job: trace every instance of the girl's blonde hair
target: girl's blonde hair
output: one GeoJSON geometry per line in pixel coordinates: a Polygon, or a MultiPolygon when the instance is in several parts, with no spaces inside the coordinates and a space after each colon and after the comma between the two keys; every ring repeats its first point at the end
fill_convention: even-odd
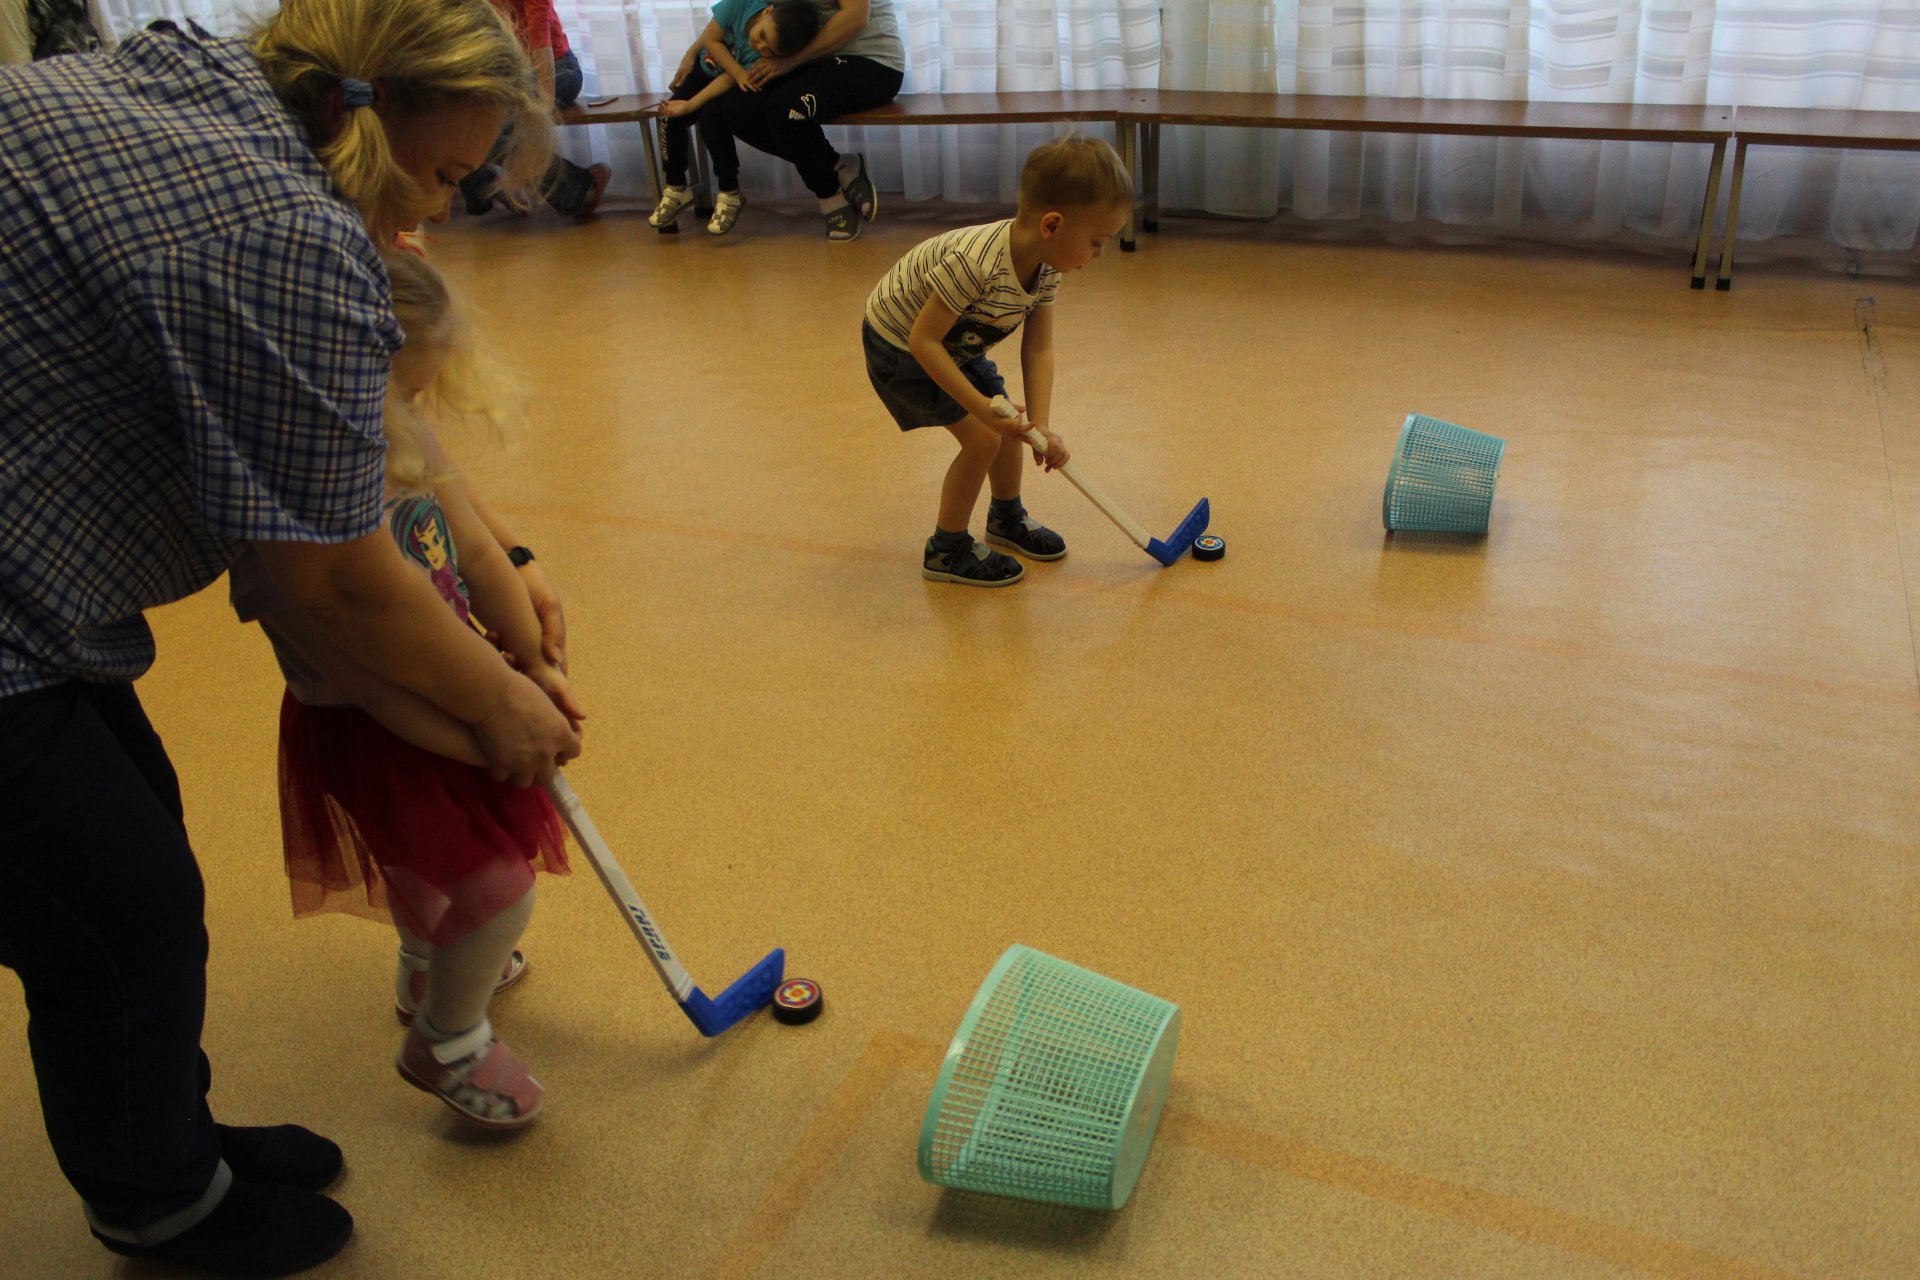
{"type": "Polygon", "coordinates": [[[434,426],[478,425],[496,438],[503,434],[519,402],[519,388],[488,350],[470,315],[436,269],[423,258],[402,248],[383,252],[391,285],[394,314],[405,332],[405,350],[428,344],[438,347],[442,359],[433,380],[416,402],[408,402],[390,389],[383,418],[387,444],[386,475],[395,485],[410,489],[427,489],[448,477],[449,468],[431,464],[439,451],[427,448],[434,426]]]}
{"type": "MultiPolygon", "coordinates": [[[[253,54],[281,100],[316,132],[345,77],[376,84],[394,113],[412,115],[459,101],[504,108],[509,129],[503,163],[510,186],[531,185],[543,175],[551,157],[552,125],[548,104],[541,101],[530,63],[511,25],[489,0],[284,0],[278,11],[253,32],[253,54]]],[[[398,224],[439,211],[444,193],[422,191],[394,162],[386,131],[374,109],[344,109],[337,134],[319,148],[320,159],[343,194],[359,208],[376,243],[386,244],[398,224]]]]}

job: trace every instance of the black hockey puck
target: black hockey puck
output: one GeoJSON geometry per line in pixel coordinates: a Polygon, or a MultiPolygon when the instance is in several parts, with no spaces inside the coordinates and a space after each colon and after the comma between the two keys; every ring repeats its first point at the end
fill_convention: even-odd
{"type": "Polygon", "coordinates": [[[774,992],[771,1008],[775,1019],[785,1024],[798,1025],[810,1022],[819,1015],[823,1007],[823,992],[815,981],[802,978],[790,978],[784,980],[774,992]]]}
{"type": "Polygon", "coordinates": [[[1222,538],[1211,535],[1204,535],[1195,540],[1192,549],[1194,559],[1202,561],[1217,561],[1225,555],[1226,545],[1222,538]]]}

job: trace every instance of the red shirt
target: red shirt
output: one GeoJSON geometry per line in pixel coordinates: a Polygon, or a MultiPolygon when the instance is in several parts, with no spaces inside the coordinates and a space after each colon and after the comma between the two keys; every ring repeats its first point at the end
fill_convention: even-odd
{"type": "Polygon", "coordinates": [[[556,59],[570,52],[570,45],[560,23],[551,0],[494,0],[495,4],[511,17],[524,45],[530,52],[549,47],[556,59]]]}

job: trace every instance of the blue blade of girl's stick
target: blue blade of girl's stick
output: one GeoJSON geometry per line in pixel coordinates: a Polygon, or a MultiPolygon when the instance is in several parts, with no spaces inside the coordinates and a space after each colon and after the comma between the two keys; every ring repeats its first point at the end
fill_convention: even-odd
{"type": "Polygon", "coordinates": [[[696,986],[681,1004],[682,1009],[700,1032],[707,1037],[716,1037],[770,1002],[784,975],[784,948],[776,948],[716,998],[709,998],[696,986]]]}
{"type": "Polygon", "coordinates": [[[1166,542],[1151,538],[1146,551],[1164,566],[1169,566],[1176,562],[1191,546],[1196,538],[1207,530],[1210,519],[1210,508],[1208,499],[1202,498],[1166,542]]]}

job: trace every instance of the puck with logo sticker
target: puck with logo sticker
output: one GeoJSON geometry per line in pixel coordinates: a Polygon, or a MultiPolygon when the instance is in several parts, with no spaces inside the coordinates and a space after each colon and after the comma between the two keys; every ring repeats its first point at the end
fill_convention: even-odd
{"type": "Polygon", "coordinates": [[[823,993],[818,983],[805,978],[790,978],[784,980],[775,990],[771,1006],[773,1016],[777,1021],[791,1025],[807,1024],[819,1015],[823,1007],[823,993]]]}
{"type": "Polygon", "coordinates": [[[1217,561],[1225,555],[1226,545],[1222,538],[1212,535],[1203,535],[1193,542],[1192,553],[1195,560],[1208,561],[1217,561]]]}

